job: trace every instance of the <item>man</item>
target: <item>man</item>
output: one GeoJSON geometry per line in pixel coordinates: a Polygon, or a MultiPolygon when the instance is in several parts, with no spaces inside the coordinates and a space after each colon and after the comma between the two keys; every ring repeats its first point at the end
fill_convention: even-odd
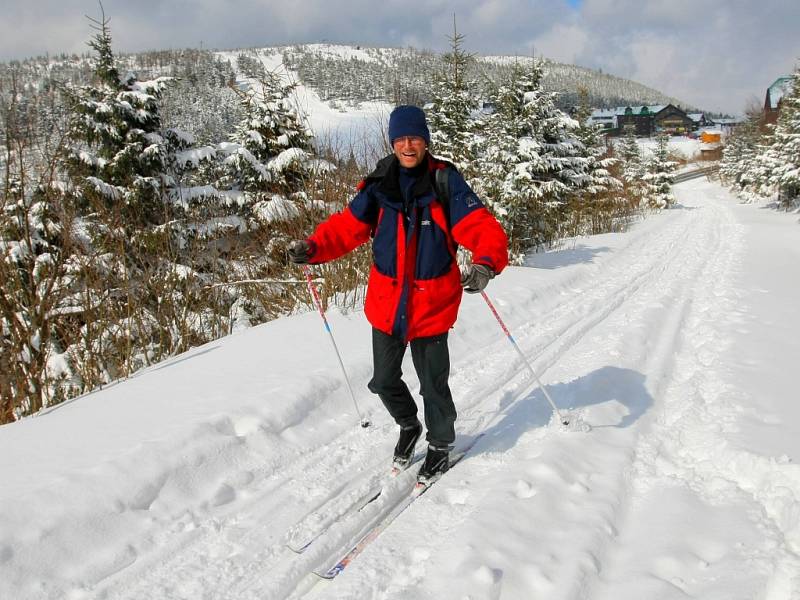
{"type": "Polygon", "coordinates": [[[471,293],[479,292],[508,264],[507,239],[504,231],[453,166],[428,154],[430,136],[424,112],[415,106],[398,106],[390,115],[388,133],[394,152],[377,163],[376,169],[359,184],[358,193],[343,212],[335,214],[318,226],[310,238],[289,244],[289,259],[296,263],[322,263],[339,257],[372,238],[373,258],[364,313],[372,325],[374,376],[367,387],[378,396],[401,429],[394,455],[394,469],[401,470],[410,464],[415,446],[422,433],[415,402],[402,378],[401,365],[406,345],[410,343],[413,362],[421,384],[428,449],[417,479],[427,485],[448,469],[450,445],[454,442],[456,411],[448,383],[450,366],[447,336],[456,319],[463,289],[471,293]],[[449,201],[436,198],[435,172],[447,168],[449,201]],[[456,261],[456,243],[472,251],[472,262],[462,276],[456,261]]]}

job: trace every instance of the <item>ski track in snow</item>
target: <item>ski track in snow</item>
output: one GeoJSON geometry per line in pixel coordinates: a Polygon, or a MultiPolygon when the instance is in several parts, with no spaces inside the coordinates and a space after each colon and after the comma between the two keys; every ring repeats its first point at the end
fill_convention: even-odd
{"type": "MultiPolygon", "coordinates": [[[[280,498],[277,507],[271,498],[283,483],[297,477],[293,482],[297,489],[335,489],[342,484],[339,474],[350,472],[352,466],[377,455],[379,459],[371,468],[376,469],[392,451],[388,445],[382,454],[374,452],[374,439],[363,444],[360,431],[351,431],[331,447],[321,448],[260,491],[249,490],[250,515],[241,506],[226,524],[219,515],[201,526],[205,533],[174,560],[157,567],[164,574],[154,588],[169,590],[177,597],[216,597],[209,589],[238,598],[284,598],[303,580],[318,556],[293,556],[284,546],[285,536],[276,536],[269,523],[297,519],[296,505],[286,506],[286,498],[280,498]],[[316,460],[325,461],[309,475],[305,469],[316,460]]],[[[681,219],[658,231],[642,232],[619,259],[627,262],[623,265],[608,265],[590,284],[590,289],[575,288],[571,297],[557,299],[549,312],[541,316],[542,327],[522,326],[515,335],[527,355],[536,357],[534,365],[540,376],[594,327],[622,306],[640,289],[656,282],[662,270],[652,266],[671,259],[676,244],[682,237],[683,225],[681,219]],[[531,338],[535,346],[526,343],[531,338]]],[[[460,404],[459,424],[464,434],[482,431],[499,410],[530,391],[530,384],[504,337],[475,355],[472,361],[455,366],[452,387],[457,398],[485,398],[474,405],[460,404]]],[[[536,416],[541,426],[547,423],[550,416],[542,398],[536,399],[536,416]]],[[[110,597],[140,598],[145,591],[135,589],[128,595],[110,597]]],[[[392,439],[395,430],[381,431],[383,438],[392,439]]],[[[109,588],[127,587],[116,582],[109,588]]]]}
{"type": "MultiPolygon", "coordinates": [[[[638,427],[613,427],[642,414],[654,397],[658,397],[671,369],[671,351],[686,314],[690,289],[710,248],[706,247],[708,222],[688,210],[674,211],[669,222],[630,245],[620,259],[629,263],[610,266],[586,290],[578,289],[571,301],[563,302],[545,322],[562,326],[552,339],[560,341],[558,351],[552,352],[548,364],[556,364],[567,375],[583,372],[587,365],[597,361],[600,369],[566,384],[550,384],[554,397],[595,395],[605,380],[631,380],[630,389],[614,390],[600,400],[623,402],[620,406],[585,412],[590,423],[607,423],[607,429],[595,428],[590,438],[577,434],[557,434],[541,428],[523,432],[513,447],[488,448],[473,461],[485,494],[479,503],[465,503],[459,521],[480,522],[481,515],[470,514],[470,506],[479,505],[486,515],[485,547],[470,547],[469,564],[450,564],[444,548],[435,549],[436,540],[451,540],[454,521],[435,514],[419,515],[414,539],[391,540],[402,531],[388,532],[380,542],[389,547],[412,547],[419,544],[419,531],[424,531],[424,540],[435,548],[411,558],[417,565],[397,578],[368,564],[359,565],[368,578],[352,577],[333,597],[347,598],[378,580],[390,580],[385,592],[378,589],[360,597],[471,597],[476,586],[487,588],[478,597],[499,597],[502,589],[509,597],[534,592],[550,598],[580,598],[601,567],[603,548],[614,534],[628,489],[624,474],[636,455],[633,451],[638,427]],[[633,364],[655,380],[654,389],[645,390],[635,371],[607,374],[607,356],[598,356],[598,349],[612,356],[632,355],[630,348],[640,338],[635,331],[642,327],[652,328],[656,311],[659,320],[649,339],[657,341],[650,347],[640,348],[633,364]],[[433,560],[432,570],[452,573],[473,571],[477,577],[436,590],[425,580],[427,571],[420,566],[433,560]],[[530,553],[529,568],[507,574],[492,565],[494,552],[499,556],[513,548],[530,553]],[[538,519],[531,519],[532,527],[517,524],[519,512],[508,507],[509,501],[540,505],[541,519],[559,526],[542,528],[538,519]],[[530,463],[529,478],[503,482],[504,464],[511,460],[530,463]],[[504,535],[500,544],[488,543],[492,530],[505,513],[511,535],[504,535]],[[631,398],[617,400],[616,393],[633,393],[631,398]],[[563,448],[580,448],[580,453],[564,452],[563,448]],[[567,543],[565,556],[557,549],[567,543]],[[497,505],[497,511],[485,509],[497,505]]],[[[509,421],[513,429],[536,424],[538,406],[525,409],[530,415],[509,421]]],[[[459,469],[459,477],[469,476],[459,469]]],[[[453,510],[445,505],[439,511],[453,510]]]]}
{"type": "MultiPolygon", "coordinates": [[[[728,193],[712,183],[694,181],[675,187],[681,207],[653,216],[626,234],[626,244],[596,266],[590,262],[552,290],[522,283],[489,291],[519,344],[560,408],[571,408],[594,427],[590,433],[566,432],[550,424],[550,408],[500,331],[456,327],[450,343],[475,349],[454,362],[451,383],[459,410],[458,433],[467,436],[485,432],[468,457],[405,512],[336,579],[326,583],[308,574],[328,548],[314,548],[298,556],[285,546],[288,541],[305,537],[373,487],[387,467],[397,428],[381,413],[375,414],[371,429],[338,426],[322,430],[317,444],[302,450],[292,444],[265,446],[260,423],[219,419],[215,430],[228,436],[239,467],[202,506],[184,513],[118,558],[94,584],[68,592],[68,599],[137,600],[141,598],[278,600],[284,598],[465,599],[535,598],[588,600],[677,598],[781,600],[800,596],[800,466],[735,448],[725,436],[734,429],[744,401],[722,375],[721,364],[731,343],[717,323],[742,317],[731,282],[745,237],[731,210],[728,193]],[[669,528],[684,530],[689,519],[693,535],[676,540],[669,528]]],[[[338,390],[324,385],[321,397],[302,402],[280,437],[289,442],[306,423],[328,418],[325,400],[338,390]]],[[[159,500],[158,485],[138,498],[141,511],[159,500]]],[[[342,525],[340,541],[351,533],[342,525]]]]}
{"type": "Polygon", "coordinates": [[[735,223],[723,192],[714,198],[712,185],[705,203],[671,212],[668,223],[638,244],[631,244],[620,258],[629,265],[607,265],[608,278],[591,280],[591,288],[542,321],[560,325],[561,346],[544,364],[558,366],[548,379],[555,398],[599,396],[607,405],[587,408],[586,419],[596,425],[591,435],[564,434],[529,426],[544,424],[535,407],[523,408],[508,427],[524,429],[512,447],[504,435],[495,446],[484,442],[475,457],[430,493],[428,501],[407,516],[406,525],[387,531],[325,598],[509,598],[532,597],[563,598],[794,598],[800,591],[800,563],[797,556],[799,467],[731,448],[722,435],[741,410],[734,392],[710,368],[720,361],[727,345],[712,325],[736,310],[736,299],[728,283],[742,245],[741,227],[735,223]],[[731,505],[743,505],[748,517],[739,530],[722,535],[708,525],[731,505]],[[677,544],[668,534],[671,519],[698,518],[697,537],[677,544]],[[648,546],[630,538],[652,529],[652,555],[633,556],[631,550],[648,546]],[[633,410],[653,407],[641,421],[630,420],[633,410]],[[626,374],[606,366],[610,358],[631,369],[626,374]],[[570,321],[579,298],[583,303],[582,317],[570,321]],[[566,384],[554,383],[588,370],[588,374],[566,384]],[[498,566],[506,563],[525,565],[508,573],[498,566]],[[529,478],[515,477],[527,469],[529,478]],[[686,488],[694,495],[680,498],[686,488]]]}

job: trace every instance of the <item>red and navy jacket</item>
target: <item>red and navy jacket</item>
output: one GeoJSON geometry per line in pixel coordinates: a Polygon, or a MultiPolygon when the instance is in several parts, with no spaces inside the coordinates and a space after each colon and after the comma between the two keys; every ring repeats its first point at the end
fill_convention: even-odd
{"type": "Polygon", "coordinates": [[[372,238],[373,259],[364,311],[372,326],[388,334],[407,340],[441,334],[449,330],[455,323],[462,294],[459,269],[455,259],[455,244],[461,245],[472,252],[472,263],[485,265],[498,274],[508,265],[507,236],[500,225],[452,165],[426,154],[427,165],[410,190],[411,204],[405,205],[400,186],[400,164],[393,154],[379,161],[375,170],[359,184],[357,194],[344,211],[335,214],[319,225],[308,239],[313,249],[312,263],[323,263],[339,257],[372,238]],[[449,167],[449,211],[437,200],[434,189],[435,170],[449,167]]]}

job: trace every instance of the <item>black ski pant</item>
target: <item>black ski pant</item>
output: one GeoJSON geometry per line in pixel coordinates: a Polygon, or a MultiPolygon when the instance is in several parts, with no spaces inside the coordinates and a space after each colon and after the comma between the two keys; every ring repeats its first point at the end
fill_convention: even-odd
{"type": "MultiPolygon", "coordinates": [[[[410,343],[413,363],[421,385],[420,391],[424,402],[424,411],[428,442],[435,446],[447,446],[455,441],[454,425],[457,414],[448,383],[450,364],[447,340],[448,332],[436,336],[412,339],[410,343]]],[[[396,423],[402,427],[417,423],[417,406],[407,386],[402,379],[402,362],[407,342],[373,328],[372,332],[374,375],[368,386],[370,390],[378,395],[396,423]]]]}

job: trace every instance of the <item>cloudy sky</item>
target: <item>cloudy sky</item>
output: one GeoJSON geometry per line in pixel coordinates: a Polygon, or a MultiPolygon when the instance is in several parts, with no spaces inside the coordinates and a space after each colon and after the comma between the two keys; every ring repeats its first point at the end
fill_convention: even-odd
{"type": "MultiPolygon", "coordinates": [[[[740,113],[748,100],[755,97],[763,102],[764,89],[779,75],[788,74],[800,60],[800,1],[791,0],[427,0],[418,2],[403,0],[153,0],[103,0],[106,13],[109,17],[116,51],[187,47],[230,48],[319,41],[445,49],[455,13],[467,50],[484,54],[541,54],[560,61],[578,64],[639,81],[704,109],[740,113]]],[[[0,11],[0,61],[58,52],[84,52],[91,32],[86,15],[100,17],[97,0],[5,0],[0,11]]]]}

